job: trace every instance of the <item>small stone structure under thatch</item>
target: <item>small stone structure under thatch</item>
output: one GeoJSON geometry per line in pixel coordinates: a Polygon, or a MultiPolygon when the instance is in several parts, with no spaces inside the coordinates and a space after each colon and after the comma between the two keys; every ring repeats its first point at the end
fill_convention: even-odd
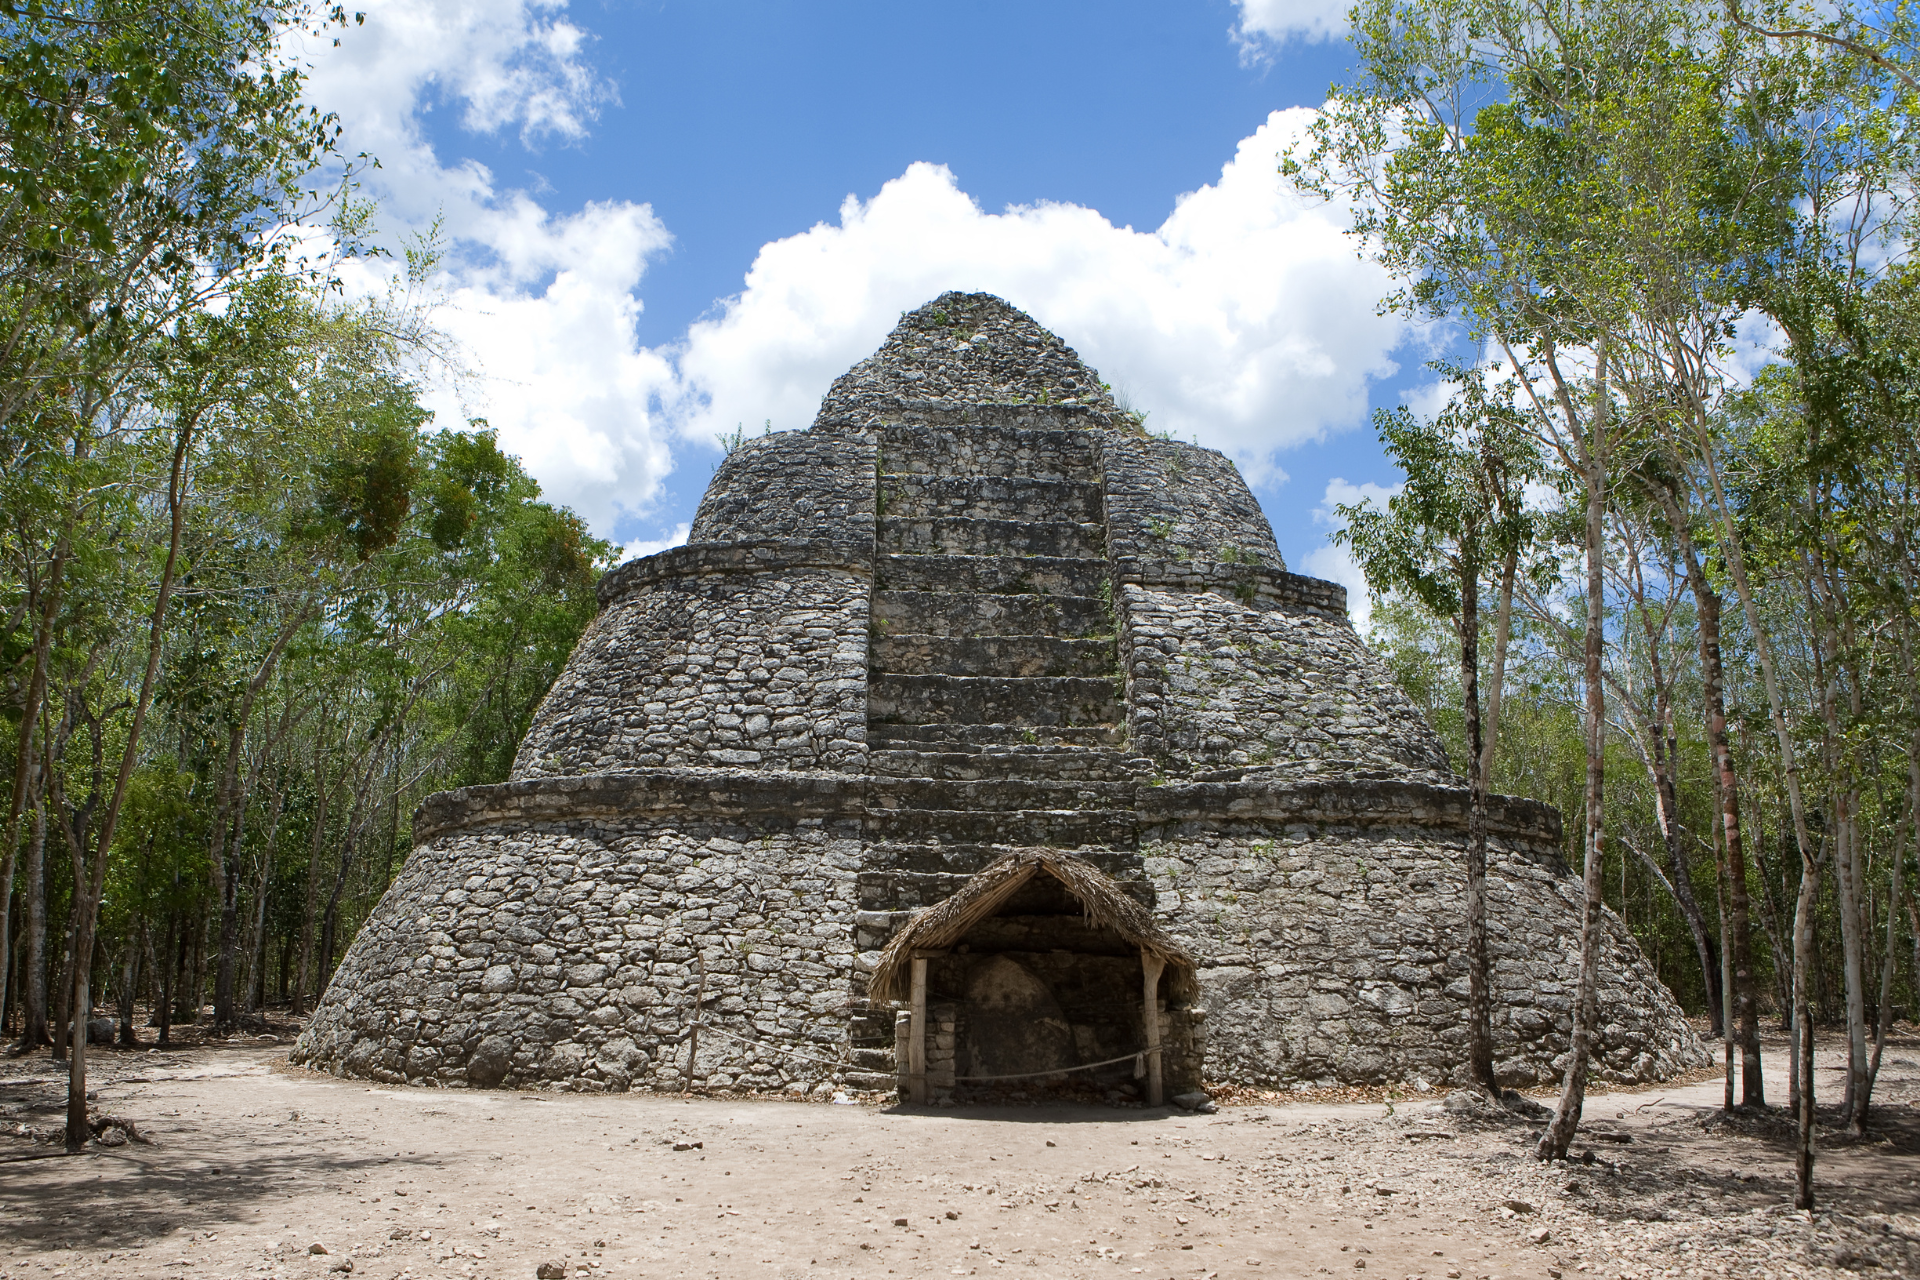
{"type": "Polygon", "coordinates": [[[1128,1067],[1145,1076],[1147,1102],[1159,1105],[1170,1077],[1179,1091],[1198,1086],[1200,1065],[1189,1004],[1198,993],[1193,958],[1119,884],[1087,860],[1053,850],[1024,850],[1006,855],[984,867],[949,898],[915,913],[884,948],[869,984],[871,1000],[910,1003],[896,1025],[903,1094],[918,1103],[952,1095],[958,1084],[1060,1083],[1070,1074],[1119,1084],[1128,1067]],[[1181,1034],[1162,1039],[1169,1013],[1181,1034]],[[1010,1064],[1020,1071],[992,1071],[989,1067],[1010,1064]]]}

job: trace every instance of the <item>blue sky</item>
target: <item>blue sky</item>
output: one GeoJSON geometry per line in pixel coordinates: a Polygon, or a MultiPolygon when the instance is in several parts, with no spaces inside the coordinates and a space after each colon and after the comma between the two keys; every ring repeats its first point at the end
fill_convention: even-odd
{"type": "MultiPolygon", "coordinates": [[[[368,181],[394,237],[442,219],[449,249],[436,318],[464,353],[458,367],[430,370],[441,420],[484,415],[555,496],[638,554],[680,537],[717,458],[712,435],[739,422],[801,428],[831,377],[877,345],[898,312],[950,287],[992,289],[1049,324],[1165,428],[1233,454],[1253,481],[1292,568],[1350,576],[1326,546],[1326,502],[1392,480],[1365,415],[1430,380],[1404,325],[1373,315],[1384,281],[1341,235],[1347,215],[1287,193],[1274,164],[1349,62],[1332,3],[1208,0],[1145,4],[664,3],[384,0],[337,50],[314,46],[314,94],[382,164],[368,181]]],[[[375,263],[357,279],[378,288],[375,263]]]]}

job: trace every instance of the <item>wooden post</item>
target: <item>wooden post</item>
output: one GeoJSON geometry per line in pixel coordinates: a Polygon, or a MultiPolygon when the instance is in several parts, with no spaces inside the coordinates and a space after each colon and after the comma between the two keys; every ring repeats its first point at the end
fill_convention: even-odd
{"type": "Polygon", "coordinates": [[[693,1081],[699,1041],[699,1031],[707,980],[703,953],[699,951],[697,940],[695,944],[700,977],[689,1032],[689,1055],[683,1081],[683,1094],[690,1094],[693,1081]]]}
{"type": "Polygon", "coordinates": [[[911,1016],[909,1050],[909,1101],[915,1104],[926,1104],[929,1100],[926,1076],[927,1068],[927,958],[916,956],[912,959],[911,980],[911,1016]]]}
{"type": "Polygon", "coordinates": [[[1142,948],[1141,955],[1143,970],[1144,1022],[1146,1035],[1148,1078],[1148,1105],[1158,1107],[1164,1103],[1164,1076],[1161,1051],[1161,1022],[1158,1007],[1158,988],[1165,961],[1142,948]]]}

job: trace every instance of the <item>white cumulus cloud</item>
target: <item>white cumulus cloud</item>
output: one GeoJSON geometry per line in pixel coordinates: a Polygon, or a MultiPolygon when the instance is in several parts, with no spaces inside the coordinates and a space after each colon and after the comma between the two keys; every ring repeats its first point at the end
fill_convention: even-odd
{"type": "Polygon", "coordinates": [[[682,522],[677,524],[666,536],[656,539],[635,539],[624,544],[619,550],[619,558],[622,562],[655,554],[685,544],[690,534],[691,522],[682,522]]]}
{"type": "Polygon", "coordinates": [[[1345,35],[1349,27],[1349,13],[1352,0],[1237,0],[1240,16],[1232,34],[1248,60],[1264,60],[1275,45],[1294,39],[1313,41],[1335,39],[1345,35]]]}
{"type": "MultiPolygon", "coordinates": [[[[611,534],[624,515],[645,509],[673,464],[666,434],[648,409],[673,376],[667,357],[639,346],[634,329],[644,268],[672,239],[648,205],[630,201],[594,202],[572,212],[551,210],[527,190],[501,188],[486,165],[437,153],[421,126],[430,111],[450,110],[470,134],[516,133],[523,144],[563,143],[582,136],[614,94],[585,59],[589,38],[556,0],[410,0],[369,9],[364,26],[346,30],[339,45],[299,49],[312,66],[308,94],[317,105],[340,113],[351,146],[379,157],[380,167],[362,173],[387,228],[418,233],[438,223],[447,253],[434,285],[445,300],[434,320],[457,344],[471,379],[434,369],[428,401],[442,426],[484,416],[555,499],[575,507],[601,534],[611,534]]],[[[349,278],[366,292],[384,288],[383,264],[375,261],[349,278]]]]}
{"type": "Polygon", "coordinates": [[[1149,424],[1237,456],[1254,480],[1272,478],[1276,452],[1360,420],[1370,381],[1396,371],[1392,353],[1407,335],[1404,323],[1377,315],[1374,304],[1388,286],[1382,270],[1355,256],[1345,209],[1298,196],[1277,172],[1277,158],[1306,128],[1312,112],[1278,111],[1241,143],[1216,182],[1180,198],[1170,218],[1151,232],[1115,226],[1092,208],[1052,203],[984,212],[942,165],[914,164],[869,199],[847,198],[838,220],[762,247],[740,293],[691,329],[678,358],[677,428],[692,440],[770,419],[778,429],[806,425],[832,378],[875,348],[901,313],[950,288],[1000,294],[1058,333],[1150,415],[1149,424]]]}

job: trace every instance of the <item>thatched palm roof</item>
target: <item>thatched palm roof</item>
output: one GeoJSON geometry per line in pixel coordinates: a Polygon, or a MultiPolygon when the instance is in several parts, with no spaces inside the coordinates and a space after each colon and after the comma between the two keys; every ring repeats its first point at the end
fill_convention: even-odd
{"type": "Polygon", "coordinates": [[[1149,911],[1124,893],[1114,881],[1085,859],[1047,849],[1012,852],[983,867],[954,895],[915,914],[884,948],[870,984],[870,997],[877,1001],[905,999],[910,981],[910,959],[915,950],[944,950],[960,942],[976,924],[992,916],[1020,887],[1041,871],[1051,875],[1079,902],[1091,924],[1113,930],[1131,944],[1160,958],[1167,965],[1163,980],[1169,999],[1185,1002],[1197,994],[1194,958],[1154,921],[1149,911]]]}

